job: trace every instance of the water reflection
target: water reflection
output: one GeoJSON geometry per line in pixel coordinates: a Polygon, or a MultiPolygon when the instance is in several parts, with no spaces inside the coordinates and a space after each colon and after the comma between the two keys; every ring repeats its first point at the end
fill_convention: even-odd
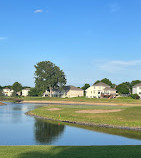
{"type": "Polygon", "coordinates": [[[46,105],[24,104],[6,103],[9,105],[0,107],[0,145],[43,145],[47,144],[56,145],[141,145],[141,132],[139,131],[125,130],[105,128],[101,128],[86,126],[70,124],[59,122],[50,121],[41,119],[37,119],[31,116],[25,115],[26,112],[32,110],[41,106],[48,106],[46,105]]]}
{"type": "Polygon", "coordinates": [[[34,131],[35,135],[36,141],[42,144],[44,143],[45,144],[51,144],[54,140],[55,142],[57,138],[60,137],[63,132],[65,128],[65,126],[59,123],[58,124],[54,123],[50,123],[45,120],[39,119],[35,119],[35,133],[34,131]]]}

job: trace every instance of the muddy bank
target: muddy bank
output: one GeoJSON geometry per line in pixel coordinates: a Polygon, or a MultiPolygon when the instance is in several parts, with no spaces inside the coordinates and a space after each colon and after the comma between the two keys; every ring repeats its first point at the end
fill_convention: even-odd
{"type": "Polygon", "coordinates": [[[1,102],[0,101],[0,106],[5,105],[7,105],[5,103],[1,102]]]}
{"type": "Polygon", "coordinates": [[[33,116],[37,118],[48,120],[57,121],[67,123],[75,124],[89,126],[99,127],[110,128],[120,129],[127,130],[132,130],[141,131],[141,127],[133,127],[121,126],[117,126],[105,124],[99,124],[91,123],[81,122],[73,121],[63,120],[59,120],[51,119],[46,117],[42,117],[34,114],[32,112],[28,112],[25,114],[32,116],[33,116]]]}

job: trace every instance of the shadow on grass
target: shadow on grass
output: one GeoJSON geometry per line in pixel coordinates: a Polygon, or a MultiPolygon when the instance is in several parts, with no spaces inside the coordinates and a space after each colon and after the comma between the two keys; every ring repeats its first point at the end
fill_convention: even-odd
{"type": "Polygon", "coordinates": [[[44,146],[44,151],[40,146],[40,149],[36,148],[36,151],[30,151],[19,154],[16,158],[136,158],[141,157],[141,146],[107,146],[97,147],[99,146],[93,147],[92,146],[86,147],[63,147],[59,146],[61,147],[56,147],[46,148],[44,146]]]}

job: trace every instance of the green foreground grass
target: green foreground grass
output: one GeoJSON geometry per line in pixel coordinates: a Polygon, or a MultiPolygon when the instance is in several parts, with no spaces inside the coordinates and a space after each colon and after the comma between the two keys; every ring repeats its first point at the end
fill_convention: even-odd
{"type": "Polygon", "coordinates": [[[81,147],[63,146],[1,146],[0,149],[0,158],[137,158],[141,157],[141,146],[100,146],[102,147],[96,146],[81,147]]]}
{"type": "Polygon", "coordinates": [[[141,126],[141,107],[139,106],[135,107],[123,106],[103,106],[83,105],[49,105],[47,106],[41,107],[29,112],[29,114],[38,116],[54,120],[66,121],[75,122],[89,123],[93,124],[102,125],[107,125],[129,127],[140,128],[141,126]],[[121,111],[120,112],[104,113],[76,113],[76,111],[83,110],[111,110],[114,109],[121,109],[121,111]],[[49,109],[52,108],[58,108],[61,110],[54,111],[56,110],[50,111],[49,109]]]}

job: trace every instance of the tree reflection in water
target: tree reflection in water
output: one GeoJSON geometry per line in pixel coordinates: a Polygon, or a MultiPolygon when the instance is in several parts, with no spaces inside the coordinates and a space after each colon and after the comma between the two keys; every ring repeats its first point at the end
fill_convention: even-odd
{"type": "Polygon", "coordinates": [[[59,137],[63,132],[65,128],[65,126],[60,124],[60,123],[57,124],[48,122],[47,120],[39,119],[35,119],[35,133],[34,131],[35,135],[36,141],[43,144],[43,143],[46,144],[50,144],[58,138],[59,138],[59,137]]]}

